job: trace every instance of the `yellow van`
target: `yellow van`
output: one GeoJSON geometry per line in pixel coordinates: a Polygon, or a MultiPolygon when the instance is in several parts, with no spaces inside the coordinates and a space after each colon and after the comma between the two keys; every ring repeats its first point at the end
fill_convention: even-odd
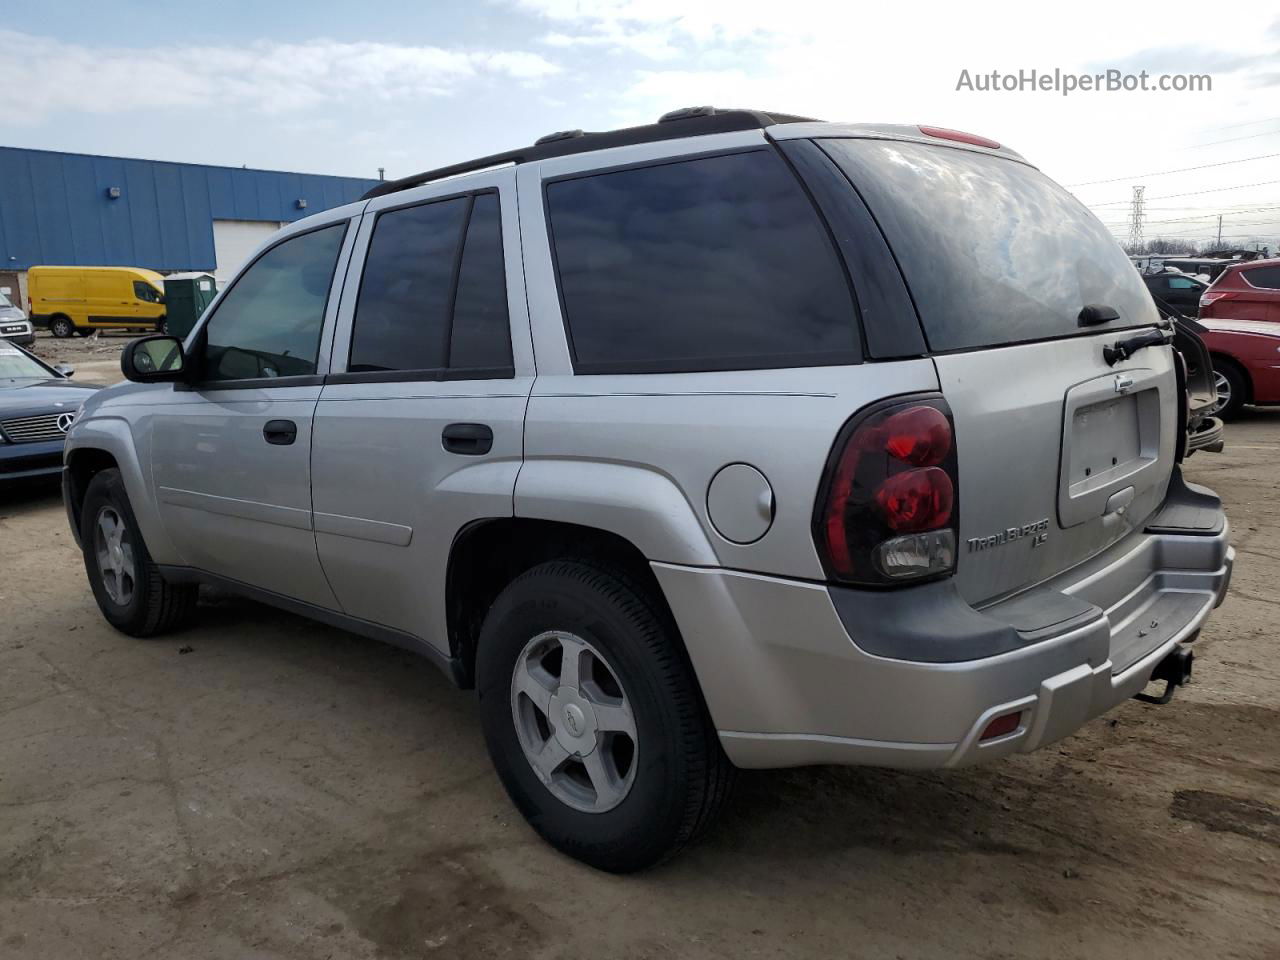
{"type": "Polygon", "coordinates": [[[163,331],[165,327],[165,312],[162,275],[148,269],[129,267],[92,267],[36,266],[29,268],[27,277],[31,319],[36,325],[47,326],[56,337],[65,338],[77,333],[83,336],[95,329],[118,329],[137,328],[163,331]]]}

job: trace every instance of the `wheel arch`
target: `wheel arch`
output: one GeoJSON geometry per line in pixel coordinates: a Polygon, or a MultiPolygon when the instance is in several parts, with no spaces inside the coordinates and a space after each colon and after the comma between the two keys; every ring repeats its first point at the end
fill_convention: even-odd
{"type": "Polygon", "coordinates": [[[85,492],[94,475],[102,469],[114,468],[119,470],[133,512],[152,558],[159,564],[183,564],[181,556],[168,536],[160,517],[155,500],[151,495],[148,473],[144,470],[133,441],[133,434],[129,423],[122,418],[109,416],[93,416],[74,425],[68,437],[64,459],[66,470],[65,496],[70,520],[75,531],[79,530],[79,512],[85,492]]]}
{"type": "Polygon", "coordinates": [[[119,462],[109,451],[96,447],[78,447],[69,451],[66,456],[64,492],[69,519],[73,533],[78,542],[84,500],[90,484],[96,475],[106,469],[119,469],[119,462]]]}
{"type": "Polygon", "coordinates": [[[446,614],[450,653],[459,685],[467,689],[474,685],[476,647],[485,615],[501,591],[520,574],[546,561],[570,559],[606,569],[632,582],[652,599],[660,616],[664,618],[681,644],[674,617],[645,554],[630,540],[614,532],[590,526],[559,521],[519,517],[474,520],[459,531],[451,545],[446,575],[446,614]]]}
{"type": "Polygon", "coordinates": [[[1252,403],[1254,399],[1254,388],[1253,379],[1247,367],[1237,359],[1229,354],[1218,351],[1210,350],[1210,358],[1215,369],[1222,365],[1231,367],[1240,377],[1245,389],[1245,403],[1252,403]]]}

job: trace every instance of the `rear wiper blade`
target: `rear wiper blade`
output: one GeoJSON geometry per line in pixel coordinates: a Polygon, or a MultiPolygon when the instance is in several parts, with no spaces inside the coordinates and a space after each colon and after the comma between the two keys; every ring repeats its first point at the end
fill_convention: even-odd
{"type": "Polygon", "coordinates": [[[1125,360],[1141,349],[1152,346],[1164,345],[1172,342],[1171,335],[1165,330],[1151,330],[1136,336],[1118,341],[1112,345],[1104,347],[1103,357],[1108,366],[1113,366],[1118,362],[1125,360]]]}

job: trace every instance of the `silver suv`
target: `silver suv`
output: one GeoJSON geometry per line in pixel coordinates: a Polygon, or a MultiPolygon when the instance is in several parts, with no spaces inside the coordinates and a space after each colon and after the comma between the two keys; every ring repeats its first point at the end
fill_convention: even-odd
{"type": "Polygon", "coordinates": [[[834,763],[923,768],[967,765],[1045,746],[1160,679],[1171,689],[1189,675],[1189,643],[1226,591],[1234,558],[1219,498],[1182,480],[1184,372],[1145,286],[1109,233],[1080,203],[1009,149],[979,137],[934,128],[829,124],[773,114],[693,108],[628,131],[554,134],[531,147],[377,186],[361,201],[291,224],[259,249],[186,340],[146,337],[124,351],[125,383],[90,398],[66,441],[65,498],[97,603],[116,628],[142,637],[175,627],[195,608],[197,584],[214,584],[426,655],[462,687],[474,687],[491,756],[514,804],[558,849],[607,871],[639,870],[681,849],[713,818],[736,768],[834,763]]]}

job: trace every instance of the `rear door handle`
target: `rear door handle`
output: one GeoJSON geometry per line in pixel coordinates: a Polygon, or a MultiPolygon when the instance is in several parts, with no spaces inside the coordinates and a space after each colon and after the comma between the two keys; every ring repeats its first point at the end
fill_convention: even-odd
{"type": "Polygon", "coordinates": [[[442,432],[443,447],[446,451],[462,455],[482,455],[491,451],[493,442],[493,433],[491,428],[485,424],[471,423],[454,423],[445,427],[442,432]]]}
{"type": "Polygon", "coordinates": [[[297,435],[297,424],[291,420],[277,419],[268,421],[263,428],[263,436],[267,443],[274,445],[290,445],[295,442],[297,435]]]}

